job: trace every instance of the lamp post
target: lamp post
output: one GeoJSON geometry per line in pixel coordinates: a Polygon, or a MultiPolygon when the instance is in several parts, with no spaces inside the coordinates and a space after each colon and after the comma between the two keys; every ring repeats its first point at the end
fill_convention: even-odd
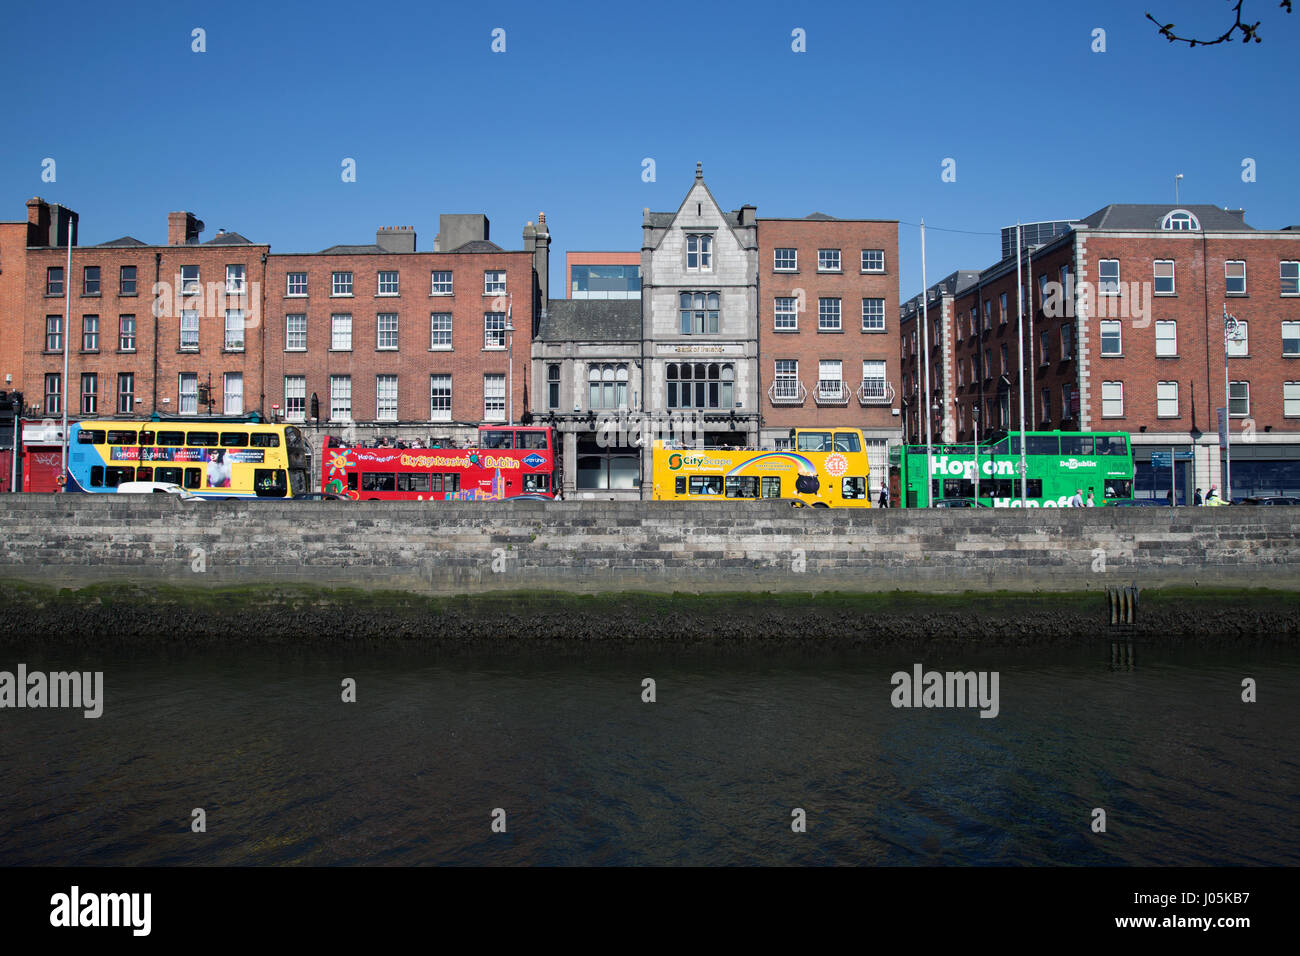
{"type": "Polygon", "coordinates": [[[68,406],[69,390],[70,314],[70,299],[72,252],[71,244],[73,231],[69,221],[67,237],[67,264],[65,274],[65,307],[62,344],[63,348],[63,370],[61,390],[62,418],[62,439],[61,444],[62,456],[60,477],[64,483],[60,486],[65,491],[68,472],[68,406]]]}
{"type": "Polygon", "coordinates": [[[513,295],[511,292],[509,301],[507,323],[504,330],[508,336],[508,362],[509,368],[508,381],[509,425],[513,426],[513,336],[514,328],[512,322],[512,313],[513,295]]]}
{"type": "Polygon", "coordinates": [[[1231,504],[1231,456],[1230,452],[1231,434],[1231,421],[1229,355],[1229,343],[1241,340],[1241,332],[1238,321],[1235,316],[1228,313],[1224,305],[1224,337],[1225,383],[1224,432],[1225,464],[1224,489],[1222,498],[1226,503],[1231,504]]]}
{"type": "Polygon", "coordinates": [[[978,401],[972,405],[972,418],[974,433],[974,456],[975,460],[974,479],[974,497],[978,508],[979,488],[979,476],[980,472],[979,463],[979,456],[978,437],[980,414],[980,407],[978,401]]]}

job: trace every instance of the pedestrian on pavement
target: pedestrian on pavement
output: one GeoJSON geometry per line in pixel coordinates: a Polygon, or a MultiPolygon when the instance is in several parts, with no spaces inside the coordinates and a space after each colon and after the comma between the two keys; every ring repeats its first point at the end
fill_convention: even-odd
{"type": "Polygon", "coordinates": [[[1194,496],[1194,506],[1202,506],[1204,502],[1201,488],[1196,488],[1194,496]]]}

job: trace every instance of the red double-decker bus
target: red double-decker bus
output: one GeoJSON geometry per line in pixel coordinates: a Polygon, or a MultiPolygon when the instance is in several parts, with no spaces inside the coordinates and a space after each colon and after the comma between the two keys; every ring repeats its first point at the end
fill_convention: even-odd
{"type": "Polygon", "coordinates": [[[352,500],[502,500],[524,495],[553,497],[561,483],[555,448],[555,431],[548,427],[480,425],[476,448],[422,448],[356,447],[339,444],[327,436],[323,443],[322,492],[344,495],[352,500]]]}

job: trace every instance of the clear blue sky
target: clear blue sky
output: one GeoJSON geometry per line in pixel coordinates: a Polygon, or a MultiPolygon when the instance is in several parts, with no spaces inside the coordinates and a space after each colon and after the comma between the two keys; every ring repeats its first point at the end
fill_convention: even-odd
{"type": "Polygon", "coordinates": [[[10,4],[0,36],[0,70],[12,95],[4,104],[0,220],[23,219],[25,199],[38,194],[79,211],[84,245],[127,235],[162,243],[168,210],[190,209],[208,224],[203,240],[225,227],[285,252],[314,251],[339,242],[369,242],[380,225],[414,225],[422,248],[430,250],[441,212],[486,212],[499,245],[518,249],[523,224],[545,209],[553,233],[552,295],[561,295],[565,249],[640,249],[640,209],[674,210],[690,185],[697,159],[722,206],[757,205],[760,216],[801,216],[816,210],[845,218],[899,218],[902,297],[920,290],[919,219],[926,219],[930,282],[957,268],[983,268],[999,256],[997,229],[1013,222],[1084,216],[1107,203],[1172,201],[1174,173],[1183,172],[1182,201],[1245,208],[1248,223],[1266,229],[1300,222],[1299,144],[1293,91],[1300,13],[1286,15],[1273,0],[1245,0],[1248,17],[1263,20],[1264,43],[1191,49],[1164,41],[1142,14],[1147,10],[1198,35],[1219,35],[1233,19],[1227,0],[1100,0],[1086,4],[918,2],[801,5],[785,3],[358,3],[323,0],[315,5],[232,2],[10,4]],[[207,53],[190,51],[194,27],[206,29],[207,53]],[[340,162],[356,159],[357,182],[341,182],[340,162]],[[1245,156],[1257,160],[1257,183],[1240,179],[1245,156]],[[941,162],[957,161],[957,182],[940,182],[941,162]],[[57,161],[57,183],[40,180],[45,157],[57,161]],[[791,52],[793,29],[806,30],[807,53],[791,52]],[[506,30],[506,53],[491,52],[492,30],[506,30]],[[1106,53],[1090,51],[1096,27],[1106,29],[1106,53]],[[645,157],[656,160],[657,182],[641,181],[645,157]]]}

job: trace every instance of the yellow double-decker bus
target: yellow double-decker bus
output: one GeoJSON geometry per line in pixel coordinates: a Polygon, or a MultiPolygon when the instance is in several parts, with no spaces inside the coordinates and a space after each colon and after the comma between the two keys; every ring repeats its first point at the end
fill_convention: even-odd
{"type": "Polygon", "coordinates": [[[652,450],[653,500],[698,501],[788,499],[793,507],[870,507],[868,492],[869,465],[860,429],[844,427],[792,429],[792,448],[779,450],[679,447],[657,440],[652,450]]]}

